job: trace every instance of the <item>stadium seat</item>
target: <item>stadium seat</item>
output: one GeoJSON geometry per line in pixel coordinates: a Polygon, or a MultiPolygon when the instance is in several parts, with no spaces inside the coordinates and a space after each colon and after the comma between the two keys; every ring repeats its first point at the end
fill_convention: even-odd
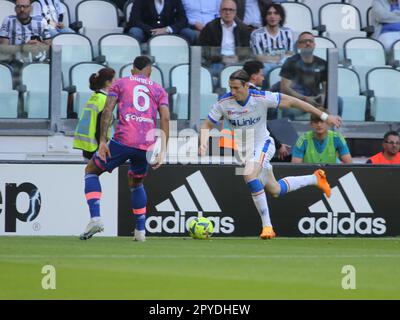
{"type": "Polygon", "coordinates": [[[373,96],[371,99],[371,114],[375,119],[375,121],[400,121],[400,71],[392,68],[374,68],[367,73],[366,80],[368,90],[373,90],[373,96]]]}
{"type": "Polygon", "coordinates": [[[343,67],[339,67],[338,72],[338,94],[343,100],[343,108],[342,119],[345,121],[364,121],[365,117],[367,97],[360,95],[361,91],[360,84],[360,80],[358,74],[353,70],[343,67]]]}
{"type": "Polygon", "coordinates": [[[63,20],[62,21],[66,27],[70,27],[69,26],[71,22],[70,14],[70,10],[69,8],[64,2],[60,1],[60,6],[64,8],[63,20]]]}
{"type": "Polygon", "coordinates": [[[291,29],[293,33],[293,39],[296,40],[301,32],[308,31],[315,35],[319,35],[317,31],[312,29],[314,26],[312,13],[310,8],[306,5],[301,3],[293,2],[288,2],[286,3],[282,3],[286,13],[286,19],[285,26],[291,29]]]}
{"type": "Polygon", "coordinates": [[[13,90],[12,71],[10,67],[4,64],[0,64],[0,106],[1,104],[0,113],[0,118],[18,118],[18,92],[15,90],[13,90]]]}
{"type": "MultiPolygon", "coordinates": [[[[164,75],[168,75],[172,67],[178,64],[189,63],[189,45],[187,41],[183,38],[175,35],[159,35],[151,38],[148,43],[150,55],[154,57],[156,65],[158,66],[164,75]]],[[[170,86],[168,77],[166,77],[165,82],[166,87],[170,86]]]]}
{"type": "Polygon", "coordinates": [[[69,10],[69,16],[70,22],[75,22],[76,20],[76,8],[79,3],[83,1],[81,0],[63,0],[63,1],[68,8],[69,10]]]}
{"type": "MultiPolygon", "coordinates": [[[[50,79],[50,68],[49,64],[43,63],[33,63],[24,66],[21,73],[21,81],[24,86],[24,91],[23,95],[24,101],[24,109],[27,113],[28,118],[48,118],[49,116],[50,79]]],[[[67,92],[63,91],[61,93],[61,118],[67,118],[67,100],[68,102],[67,92]]]]}
{"type": "Polygon", "coordinates": [[[101,37],[107,34],[114,33],[123,33],[123,28],[118,26],[118,10],[115,4],[111,2],[100,0],[93,0],[89,1],[83,1],[78,4],[76,8],[76,20],[82,22],[82,28],[79,32],[89,38],[93,45],[93,49],[95,56],[98,55],[98,42],[101,37]]]}
{"type": "Polygon", "coordinates": [[[0,0],[0,24],[2,24],[4,19],[8,16],[11,15],[15,15],[15,3],[12,2],[7,0],[0,0]]]}
{"type": "Polygon", "coordinates": [[[128,22],[129,21],[132,8],[133,4],[133,0],[129,0],[128,2],[127,0],[124,6],[124,10],[125,22],[128,22]]]}
{"type": "Polygon", "coordinates": [[[325,26],[326,30],[322,35],[333,40],[337,44],[338,48],[342,48],[345,41],[351,38],[358,37],[366,37],[367,33],[361,30],[361,21],[360,14],[357,8],[349,4],[343,3],[330,3],[321,7],[319,12],[320,22],[321,25],[325,26]]]}
{"type": "Polygon", "coordinates": [[[23,94],[24,100],[24,110],[27,112],[28,118],[49,118],[49,112],[50,74],[50,68],[49,64],[41,63],[33,63],[24,66],[21,73],[21,80],[26,89],[25,89],[23,94]]]}
{"type": "Polygon", "coordinates": [[[129,62],[133,62],[136,56],[139,56],[141,53],[140,45],[138,41],[130,35],[124,34],[110,34],[100,38],[99,43],[100,54],[105,56],[106,62],[108,66],[112,68],[118,73],[122,66],[126,65],[129,62]]]}
{"type": "Polygon", "coordinates": [[[327,49],[337,48],[335,42],[327,38],[323,37],[315,37],[315,42],[316,46],[314,51],[314,55],[319,57],[325,60],[327,60],[327,49]]]}
{"type": "Polygon", "coordinates": [[[279,66],[270,70],[267,76],[267,84],[268,90],[274,85],[278,82],[282,80],[281,79],[280,75],[281,67],[279,66]]]}
{"type": "Polygon", "coordinates": [[[372,5],[373,0],[347,0],[343,2],[345,2],[350,4],[356,7],[360,12],[361,16],[362,26],[363,28],[369,25],[367,23],[368,10],[372,5]]]}
{"type": "Polygon", "coordinates": [[[374,25],[374,18],[372,12],[372,7],[370,7],[367,11],[367,26],[371,26],[374,25]]]}
{"type": "Polygon", "coordinates": [[[70,85],[69,78],[69,71],[72,66],[80,62],[89,62],[93,60],[93,55],[92,46],[90,40],[86,37],[82,35],[76,34],[57,34],[52,40],[52,45],[55,46],[57,45],[62,47],[61,55],[62,57],[62,65],[63,81],[64,85],[68,86],[70,85]]]}
{"type": "Polygon", "coordinates": [[[75,86],[76,91],[75,92],[73,109],[79,117],[81,112],[87,101],[93,92],[89,89],[89,79],[92,74],[98,72],[102,68],[104,68],[104,65],[92,62],[81,62],[71,67],[69,74],[70,81],[71,85],[75,86]]]}
{"type": "Polygon", "coordinates": [[[385,53],[383,45],[378,41],[373,39],[367,38],[353,38],[346,41],[344,45],[344,53],[346,61],[346,65],[350,63],[352,68],[356,70],[362,80],[361,81],[361,90],[365,90],[365,76],[370,69],[377,67],[382,67],[386,65],[385,58],[385,53]]]}
{"type": "Polygon", "coordinates": [[[397,41],[392,44],[391,55],[393,61],[392,62],[397,64],[399,67],[400,63],[400,40],[397,41]]]}
{"type": "Polygon", "coordinates": [[[220,76],[220,86],[222,89],[226,89],[227,92],[228,90],[228,88],[229,78],[232,73],[240,69],[242,69],[243,65],[230,65],[232,66],[227,66],[221,71],[220,76]]]}
{"type": "Polygon", "coordinates": [[[332,0],[298,0],[297,2],[303,3],[304,4],[308,6],[311,10],[312,11],[314,24],[317,25],[321,24],[321,22],[319,20],[319,16],[318,16],[320,8],[324,5],[328,3],[335,3],[335,2],[339,3],[343,2],[340,0],[336,0],[338,1],[332,0]]]}
{"type": "MultiPolygon", "coordinates": [[[[152,68],[152,72],[150,78],[157,83],[164,87],[164,81],[163,76],[160,69],[157,67],[153,65],[152,68]]],[[[132,63],[130,63],[125,65],[120,69],[119,74],[120,77],[126,77],[131,75],[132,65],[132,63]]]]}
{"type": "MultiPolygon", "coordinates": [[[[170,74],[170,85],[176,88],[176,92],[173,96],[173,110],[178,119],[188,119],[189,115],[189,64],[181,64],[172,68],[170,74]]],[[[207,116],[211,106],[218,101],[218,95],[212,92],[212,76],[208,69],[201,67],[200,103],[200,119],[205,119],[207,116]]]]}

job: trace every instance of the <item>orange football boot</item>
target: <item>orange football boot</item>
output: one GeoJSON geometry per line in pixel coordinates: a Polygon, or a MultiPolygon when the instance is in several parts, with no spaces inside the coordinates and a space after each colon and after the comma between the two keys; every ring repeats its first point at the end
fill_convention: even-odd
{"type": "Polygon", "coordinates": [[[327,180],[325,172],[321,169],[319,169],[314,172],[314,176],[315,174],[317,178],[317,187],[321,189],[326,195],[329,198],[331,194],[331,188],[327,180]]]}
{"type": "Polygon", "coordinates": [[[266,227],[263,227],[261,235],[260,233],[260,238],[263,239],[272,239],[276,237],[276,233],[274,232],[273,228],[269,226],[264,226],[266,227]]]}

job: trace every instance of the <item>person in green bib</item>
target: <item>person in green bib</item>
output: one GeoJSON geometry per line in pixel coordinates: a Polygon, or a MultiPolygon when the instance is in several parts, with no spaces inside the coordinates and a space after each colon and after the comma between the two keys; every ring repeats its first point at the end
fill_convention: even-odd
{"type": "MultiPolygon", "coordinates": [[[[74,135],[73,148],[77,149],[81,149],[83,153],[83,157],[90,160],[98,148],[100,136],[100,121],[103,109],[104,109],[108,91],[114,80],[115,76],[115,69],[105,67],[101,69],[96,73],[91,75],[89,79],[89,84],[90,88],[93,92],[82,111],[74,135]]],[[[109,139],[111,132],[111,126],[108,135],[109,139]]]]}
{"type": "MultiPolygon", "coordinates": [[[[340,133],[330,130],[328,125],[319,118],[311,114],[310,124],[313,129],[305,133],[299,137],[293,150],[292,159],[292,163],[339,163],[341,162],[347,164],[352,162],[352,158],[345,139],[340,133]]],[[[328,113],[325,108],[320,107],[319,110],[328,113]]]]}

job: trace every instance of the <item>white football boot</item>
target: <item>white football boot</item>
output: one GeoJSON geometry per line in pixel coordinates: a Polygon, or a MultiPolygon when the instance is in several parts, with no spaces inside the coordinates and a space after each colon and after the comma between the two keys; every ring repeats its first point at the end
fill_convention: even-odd
{"type": "Polygon", "coordinates": [[[94,234],[104,231],[104,227],[103,223],[99,220],[96,221],[92,220],[91,220],[87,226],[84,232],[80,236],[80,240],[87,240],[91,238],[94,234]]]}
{"type": "Polygon", "coordinates": [[[134,231],[134,240],[137,241],[142,241],[140,242],[146,241],[145,230],[140,231],[136,229],[134,231]]]}

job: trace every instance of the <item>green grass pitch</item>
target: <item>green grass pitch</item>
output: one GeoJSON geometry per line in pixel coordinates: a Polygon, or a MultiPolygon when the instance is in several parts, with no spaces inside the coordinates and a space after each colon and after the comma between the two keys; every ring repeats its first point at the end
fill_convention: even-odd
{"type": "Polygon", "coordinates": [[[145,243],[138,243],[129,238],[105,238],[96,236],[88,241],[81,241],[74,237],[0,237],[0,299],[202,299],[400,299],[400,239],[340,239],[314,238],[300,239],[278,238],[271,241],[262,241],[255,238],[214,238],[205,241],[186,238],[149,238],[145,243]],[[53,265],[56,271],[56,290],[43,290],[41,283],[44,276],[41,272],[44,265],[53,265]],[[342,285],[343,274],[342,268],[346,265],[354,266],[356,290],[343,290],[342,285]]]}

